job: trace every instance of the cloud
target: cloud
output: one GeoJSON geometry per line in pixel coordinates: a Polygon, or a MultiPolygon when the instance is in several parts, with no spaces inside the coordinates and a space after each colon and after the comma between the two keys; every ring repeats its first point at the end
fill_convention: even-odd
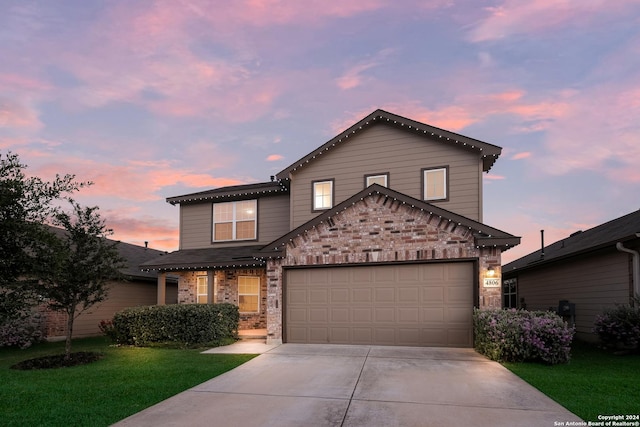
{"type": "Polygon", "coordinates": [[[42,127],[42,124],[38,117],[37,111],[32,106],[24,105],[9,99],[0,99],[0,128],[17,128],[38,129],[42,127]]]}
{"type": "Polygon", "coordinates": [[[284,156],[283,156],[279,154],[270,154],[266,159],[266,161],[272,162],[274,161],[278,161],[284,159],[284,156]]]}
{"type": "Polygon", "coordinates": [[[384,61],[393,51],[393,49],[383,49],[375,54],[372,58],[359,62],[354,65],[350,66],[342,76],[336,79],[336,83],[340,89],[345,90],[351,89],[361,85],[365,81],[364,72],[377,66],[384,62],[384,61]]]}
{"type": "Polygon", "coordinates": [[[225,186],[243,184],[243,180],[225,177],[216,177],[206,174],[194,173],[190,170],[177,167],[163,163],[148,163],[134,162],[121,165],[116,165],[77,158],[67,158],[63,160],[47,162],[33,169],[34,175],[47,179],[51,179],[58,173],[70,173],[76,175],[77,179],[83,181],[91,181],[95,184],[81,191],[83,196],[100,197],[111,197],[119,199],[138,201],[155,201],[165,198],[159,194],[163,188],[180,185],[192,188],[215,188],[225,186]]]}
{"type": "Polygon", "coordinates": [[[511,158],[511,160],[519,160],[531,157],[532,153],[527,151],[528,152],[521,152],[514,154],[511,158]]]}
{"type": "Polygon", "coordinates": [[[100,214],[106,221],[107,227],[111,228],[115,233],[109,238],[116,240],[122,241],[133,244],[144,246],[144,241],[148,242],[150,248],[168,251],[178,250],[179,228],[175,221],[170,221],[148,215],[136,216],[130,216],[119,211],[108,210],[100,214]]]}
{"type": "Polygon", "coordinates": [[[542,34],[553,28],[580,27],[585,28],[608,24],[608,18],[612,16],[625,16],[632,8],[637,7],[637,0],[621,0],[613,2],[606,0],[571,1],[567,0],[503,0],[498,6],[484,8],[485,16],[474,25],[468,36],[470,41],[479,42],[506,39],[519,34],[542,34]]]}

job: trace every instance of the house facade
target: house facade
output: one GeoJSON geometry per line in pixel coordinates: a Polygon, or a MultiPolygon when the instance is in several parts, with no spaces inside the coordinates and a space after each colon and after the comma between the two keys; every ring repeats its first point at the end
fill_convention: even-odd
{"type": "Polygon", "coordinates": [[[267,342],[336,343],[426,346],[472,346],[472,307],[501,307],[500,271],[501,253],[519,243],[520,238],[482,223],[482,173],[489,171],[500,154],[502,148],[384,111],[377,110],[263,183],[226,187],[166,199],[180,208],[180,250],[143,264],[142,269],[158,272],[158,296],[162,300],[166,274],[179,276],[179,303],[206,303],[229,302],[239,305],[242,329],[267,329],[267,342]]]}
{"type": "Polygon", "coordinates": [[[565,238],[503,266],[503,306],[536,310],[551,310],[556,311],[576,326],[576,337],[586,341],[594,341],[598,338],[592,331],[596,317],[606,309],[616,305],[634,303],[633,298],[640,296],[640,211],[636,211],[587,230],[576,232],[565,238]]]}

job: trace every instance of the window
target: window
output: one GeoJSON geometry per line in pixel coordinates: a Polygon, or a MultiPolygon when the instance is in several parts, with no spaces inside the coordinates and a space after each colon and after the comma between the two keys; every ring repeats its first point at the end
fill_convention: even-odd
{"type": "Polygon", "coordinates": [[[239,311],[244,313],[251,312],[259,312],[260,277],[256,276],[238,276],[238,293],[239,311]]]}
{"type": "Polygon", "coordinates": [[[207,301],[208,291],[208,276],[196,276],[197,286],[197,298],[196,302],[200,304],[206,304],[208,300],[207,301]]]}
{"type": "Polygon", "coordinates": [[[256,239],[257,231],[256,225],[257,225],[257,200],[244,200],[235,202],[215,203],[213,206],[213,241],[248,240],[256,239]]]}
{"type": "Polygon", "coordinates": [[[326,180],[324,181],[316,181],[312,183],[313,193],[313,211],[330,209],[333,205],[333,180],[326,180]]]}
{"type": "Polygon", "coordinates": [[[378,184],[385,187],[388,187],[388,180],[389,174],[387,173],[383,173],[385,174],[365,175],[365,187],[368,187],[373,184],[378,184]]]}
{"type": "Polygon", "coordinates": [[[517,281],[516,277],[511,279],[507,279],[503,281],[503,308],[517,308],[517,281]]]}
{"type": "Polygon", "coordinates": [[[447,192],[448,188],[447,177],[448,167],[441,167],[443,168],[425,169],[423,171],[423,196],[424,200],[445,200],[448,196],[447,192]]]}

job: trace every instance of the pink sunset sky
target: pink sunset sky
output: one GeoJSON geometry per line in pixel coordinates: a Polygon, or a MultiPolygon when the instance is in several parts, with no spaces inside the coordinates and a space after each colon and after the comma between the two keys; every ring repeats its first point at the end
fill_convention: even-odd
{"type": "Polygon", "coordinates": [[[504,253],[505,263],[540,248],[539,231],[544,228],[546,244],[640,208],[640,2],[636,0],[370,0],[366,1],[266,0],[211,1],[199,0],[82,0],[54,1],[4,0],[0,5],[0,154],[17,153],[31,174],[47,179],[66,172],[96,183],[76,198],[86,205],[98,205],[116,239],[169,251],[178,249],[179,208],[167,204],[165,198],[221,186],[264,181],[366,115],[379,108],[503,147],[503,153],[484,181],[484,223],[522,237],[521,245],[504,253]]]}

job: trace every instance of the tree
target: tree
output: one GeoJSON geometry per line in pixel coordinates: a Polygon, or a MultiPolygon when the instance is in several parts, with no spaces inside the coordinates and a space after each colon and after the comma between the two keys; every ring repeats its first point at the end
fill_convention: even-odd
{"type": "Polygon", "coordinates": [[[32,291],[35,278],[33,274],[38,261],[36,257],[36,248],[42,240],[46,233],[45,223],[53,217],[59,210],[57,203],[83,187],[92,184],[88,182],[77,182],[74,175],[67,174],[63,176],[57,175],[51,183],[36,177],[27,177],[25,173],[26,165],[21,162],[18,155],[9,152],[4,157],[0,152],[0,326],[11,321],[19,320],[35,301],[32,291]]]}
{"type": "Polygon", "coordinates": [[[97,207],[83,207],[70,199],[73,210],[72,214],[61,211],[56,213],[53,223],[63,228],[56,232],[50,232],[38,249],[39,269],[37,276],[40,281],[39,292],[52,310],[67,313],[67,326],[65,352],[65,358],[69,360],[71,353],[71,340],[75,318],[97,303],[104,301],[108,295],[108,280],[121,278],[120,269],[124,267],[124,260],[118,252],[117,243],[106,238],[114,232],[106,227],[105,222],[100,216],[97,207]]]}

